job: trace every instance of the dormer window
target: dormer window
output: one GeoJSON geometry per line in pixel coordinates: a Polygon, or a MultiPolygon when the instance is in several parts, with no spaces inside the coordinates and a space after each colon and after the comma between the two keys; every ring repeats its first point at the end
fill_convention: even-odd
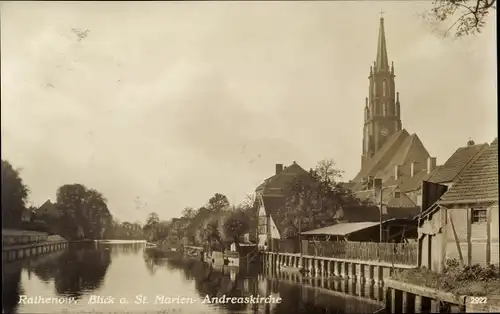
{"type": "Polygon", "coordinates": [[[397,191],[395,192],[394,193],[394,197],[396,198],[400,198],[401,196],[401,192],[397,191]]]}

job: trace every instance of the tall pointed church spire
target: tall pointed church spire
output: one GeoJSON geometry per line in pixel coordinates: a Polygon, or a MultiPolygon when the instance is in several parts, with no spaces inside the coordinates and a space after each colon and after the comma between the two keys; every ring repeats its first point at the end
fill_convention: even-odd
{"type": "Polygon", "coordinates": [[[385,144],[390,136],[398,132],[402,129],[401,114],[401,105],[399,99],[399,94],[396,90],[395,83],[394,64],[389,64],[388,59],[384,23],[384,18],[381,16],[378,39],[377,56],[373,69],[370,66],[369,83],[368,100],[365,100],[363,140],[362,166],[374,156],[385,144]]]}
{"type": "Polygon", "coordinates": [[[383,70],[387,70],[390,68],[389,67],[386,42],[384,24],[384,19],[382,16],[380,19],[379,35],[378,40],[377,54],[376,61],[376,71],[383,70]]]}

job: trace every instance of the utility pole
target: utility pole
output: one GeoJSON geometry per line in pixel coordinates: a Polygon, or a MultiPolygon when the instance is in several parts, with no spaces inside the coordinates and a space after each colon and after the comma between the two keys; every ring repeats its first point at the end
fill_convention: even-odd
{"type": "Polygon", "coordinates": [[[383,207],[383,194],[382,179],[378,178],[374,178],[373,185],[374,195],[379,204],[378,203],[379,211],[379,242],[377,246],[377,258],[380,263],[380,249],[383,237],[382,221],[383,207]]]}

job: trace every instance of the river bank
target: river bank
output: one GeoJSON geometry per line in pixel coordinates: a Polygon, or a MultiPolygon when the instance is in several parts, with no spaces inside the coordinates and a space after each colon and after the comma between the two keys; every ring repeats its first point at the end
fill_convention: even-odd
{"type": "Polygon", "coordinates": [[[155,256],[145,243],[107,243],[97,242],[93,245],[79,244],[69,245],[68,249],[31,263],[13,263],[11,267],[4,269],[4,313],[49,313],[72,312],[76,313],[89,312],[156,312],[160,311],[194,313],[226,314],[237,313],[259,313],[272,312],[278,314],[296,313],[298,309],[303,309],[310,313],[325,313],[325,309],[335,313],[359,313],[362,308],[367,314],[378,305],[367,299],[374,293],[364,288],[354,287],[344,287],[343,281],[333,281],[329,283],[301,281],[300,275],[292,278],[283,273],[279,274],[262,272],[258,267],[250,269],[227,267],[212,267],[195,258],[184,257],[178,252],[172,252],[169,257],[155,256]],[[229,297],[242,297],[247,296],[276,297],[280,296],[284,301],[280,304],[210,304],[201,302],[206,298],[220,297],[224,294],[229,297]],[[41,296],[46,298],[75,297],[77,304],[17,304],[21,295],[32,296],[41,296]],[[194,304],[161,304],[162,296],[174,297],[179,296],[196,300],[194,304]],[[92,302],[99,296],[110,296],[114,298],[114,304],[97,304],[92,302]],[[147,297],[148,303],[135,304],[137,296],[141,300],[147,297]],[[121,304],[120,299],[126,300],[129,304],[121,304]],[[351,295],[362,295],[355,298],[351,295]]]}
{"type": "Polygon", "coordinates": [[[498,296],[500,289],[500,280],[498,266],[490,265],[483,267],[479,265],[467,266],[460,266],[456,260],[449,260],[442,273],[435,273],[425,268],[400,270],[392,274],[391,278],[386,280],[385,305],[386,311],[390,313],[413,312],[418,313],[428,311],[435,313],[464,312],[497,312],[500,308],[500,300],[498,296]]]}

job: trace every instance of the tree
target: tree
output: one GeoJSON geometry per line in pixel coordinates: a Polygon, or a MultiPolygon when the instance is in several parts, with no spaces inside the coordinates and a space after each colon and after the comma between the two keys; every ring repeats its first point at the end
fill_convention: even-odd
{"type": "Polygon", "coordinates": [[[248,194],[242,202],[237,206],[237,210],[241,210],[245,215],[248,222],[248,231],[250,234],[250,241],[256,241],[257,232],[258,224],[258,211],[256,199],[256,194],[248,194]]]}
{"type": "Polygon", "coordinates": [[[191,207],[185,207],[183,211],[182,212],[182,216],[186,218],[191,219],[195,217],[196,211],[191,207]]]}
{"type": "Polygon", "coordinates": [[[91,190],[87,190],[85,198],[85,208],[87,211],[88,225],[87,227],[88,233],[87,237],[94,239],[102,239],[104,235],[105,231],[111,227],[111,215],[107,206],[107,201],[102,194],[98,191],[94,189],[89,189],[91,190]]]}
{"type": "Polygon", "coordinates": [[[334,185],[341,179],[342,179],[343,171],[339,170],[340,169],[335,168],[335,162],[331,159],[322,159],[317,165],[315,169],[315,173],[320,182],[327,185],[328,187],[332,187],[334,185]]]}
{"type": "Polygon", "coordinates": [[[144,232],[148,235],[149,240],[155,240],[157,236],[157,228],[160,222],[160,220],[159,215],[155,212],[153,212],[149,214],[147,218],[146,223],[143,228],[144,232]]]}
{"type": "Polygon", "coordinates": [[[80,184],[66,184],[58,188],[56,195],[57,200],[56,207],[60,210],[61,216],[59,224],[59,232],[62,236],[72,240],[79,239],[83,239],[85,235],[84,227],[88,227],[85,207],[87,190],[86,187],[80,184]]]}
{"type": "Polygon", "coordinates": [[[2,226],[3,228],[16,227],[21,223],[21,219],[22,211],[25,207],[26,201],[29,191],[28,187],[24,184],[20,176],[20,169],[14,169],[8,161],[2,160],[1,165],[2,184],[1,188],[2,192],[1,196],[2,226]]]}
{"type": "Polygon", "coordinates": [[[155,212],[153,212],[148,215],[145,226],[153,226],[159,223],[160,221],[159,215],[155,212]]]}
{"type": "Polygon", "coordinates": [[[58,188],[56,195],[57,200],[56,205],[61,215],[57,222],[58,226],[57,231],[63,236],[71,240],[84,238],[95,239],[99,239],[104,237],[106,230],[112,227],[112,217],[107,206],[107,201],[103,195],[98,191],[94,189],[89,189],[81,184],[67,184],[58,188]]]}
{"type": "Polygon", "coordinates": [[[208,219],[206,219],[196,233],[197,240],[203,245],[207,245],[213,249],[223,249],[224,246],[222,241],[218,222],[221,217],[221,213],[216,213],[218,214],[213,213],[208,219]]]}
{"type": "Polygon", "coordinates": [[[218,193],[217,192],[214,196],[209,199],[207,207],[210,210],[214,212],[220,211],[229,207],[230,205],[228,199],[225,195],[218,193]]]}
{"type": "Polygon", "coordinates": [[[442,23],[448,22],[447,29],[443,32],[446,37],[450,32],[454,31],[456,37],[471,35],[481,32],[481,30],[485,25],[490,12],[496,9],[496,0],[433,0],[433,8],[426,15],[442,23]]]}
{"type": "Polygon", "coordinates": [[[235,243],[238,249],[241,236],[242,236],[249,231],[249,218],[246,213],[243,209],[239,209],[230,212],[226,215],[220,220],[219,228],[221,232],[221,238],[225,241],[231,241],[235,243]]]}
{"type": "Polygon", "coordinates": [[[282,225],[286,226],[284,231],[286,237],[296,235],[300,230],[305,231],[331,225],[335,223],[335,213],[340,209],[355,204],[360,204],[360,202],[350,190],[345,189],[339,181],[343,172],[335,168],[335,163],[330,159],[326,159],[319,162],[315,170],[311,170],[308,174],[301,175],[296,177],[292,184],[285,189],[285,206],[279,213],[281,219],[283,220],[282,225]]]}
{"type": "Polygon", "coordinates": [[[199,245],[205,244],[203,240],[202,241],[201,230],[204,225],[205,221],[210,217],[211,211],[205,207],[201,207],[195,211],[194,217],[191,219],[189,224],[187,228],[186,234],[188,239],[192,244],[199,245]]]}

